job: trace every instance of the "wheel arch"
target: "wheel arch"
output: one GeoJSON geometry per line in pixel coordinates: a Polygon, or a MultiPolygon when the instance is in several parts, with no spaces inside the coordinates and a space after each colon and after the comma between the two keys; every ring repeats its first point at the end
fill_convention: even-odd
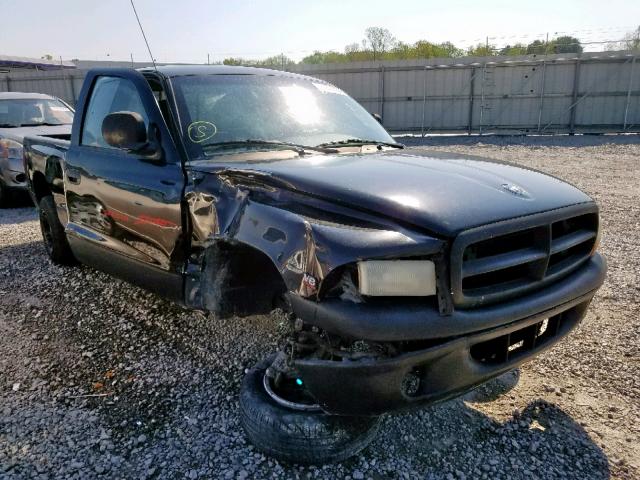
{"type": "Polygon", "coordinates": [[[221,238],[206,248],[202,254],[201,271],[198,285],[193,285],[199,292],[187,291],[187,298],[199,297],[203,308],[216,314],[221,317],[238,316],[246,316],[258,314],[265,314],[282,305],[287,288],[284,279],[270,257],[260,250],[246,243],[221,238]]]}
{"type": "Polygon", "coordinates": [[[31,181],[32,191],[32,195],[35,197],[36,203],[39,203],[42,198],[46,196],[52,195],[52,191],[50,186],[47,181],[44,174],[38,171],[33,173],[31,181]]]}

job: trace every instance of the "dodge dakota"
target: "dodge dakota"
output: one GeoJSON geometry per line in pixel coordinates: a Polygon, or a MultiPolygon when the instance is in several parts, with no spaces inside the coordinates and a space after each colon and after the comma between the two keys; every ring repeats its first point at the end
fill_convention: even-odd
{"type": "Polygon", "coordinates": [[[598,207],[590,197],[573,186],[539,171],[477,157],[407,149],[395,142],[376,119],[340,89],[324,81],[290,73],[252,68],[217,66],[168,66],[142,69],[95,69],[86,75],[69,141],[36,137],[25,138],[24,161],[30,192],[38,208],[44,244],[53,263],[84,263],[141,286],[185,306],[214,313],[212,318],[241,317],[282,309],[291,323],[279,350],[247,372],[240,393],[240,418],[247,436],[262,451],[284,460],[319,463],[341,460],[361,450],[374,436],[382,414],[428,405],[458,395],[521,364],[565,337],[582,319],[606,272],[606,261],[597,251],[600,233],[598,207]]]}

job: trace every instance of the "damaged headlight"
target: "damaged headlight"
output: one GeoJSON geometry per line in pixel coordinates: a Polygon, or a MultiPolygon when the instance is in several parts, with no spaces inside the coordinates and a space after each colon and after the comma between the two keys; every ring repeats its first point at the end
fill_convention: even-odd
{"type": "Polygon", "coordinates": [[[371,296],[428,296],[436,294],[436,283],[435,264],[429,260],[370,260],[358,262],[359,288],[360,294],[371,296]]]}

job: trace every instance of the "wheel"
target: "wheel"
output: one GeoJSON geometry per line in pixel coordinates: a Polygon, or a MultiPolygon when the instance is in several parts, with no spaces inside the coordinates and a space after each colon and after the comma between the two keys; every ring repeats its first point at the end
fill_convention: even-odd
{"type": "Polygon", "coordinates": [[[4,208],[5,207],[7,203],[9,198],[9,194],[8,190],[2,181],[0,181],[0,208],[4,208]]]}
{"type": "Polygon", "coordinates": [[[39,203],[39,217],[41,230],[44,242],[45,248],[49,257],[54,264],[63,265],[73,265],[75,261],[62,226],[58,218],[54,201],[52,196],[44,196],[39,203]]]}
{"type": "Polygon", "coordinates": [[[269,383],[265,378],[266,369],[272,364],[272,357],[260,363],[246,374],[240,391],[240,418],[247,437],[256,448],[268,455],[287,462],[309,464],[321,464],[341,461],[354,455],[366,447],[376,435],[380,421],[380,417],[352,417],[328,415],[315,406],[306,401],[302,403],[275,400],[267,391],[269,383]]]}

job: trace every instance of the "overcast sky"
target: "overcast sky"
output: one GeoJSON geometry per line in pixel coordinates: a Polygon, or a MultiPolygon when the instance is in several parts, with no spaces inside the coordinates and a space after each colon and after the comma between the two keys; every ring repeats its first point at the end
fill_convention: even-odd
{"type": "MultiPolygon", "coordinates": [[[[214,61],[230,56],[257,58],[283,53],[297,60],[315,50],[343,50],[346,44],[361,41],[366,26],[382,26],[388,28],[397,38],[409,43],[422,38],[437,42],[449,40],[464,48],[490,37],[490,43],[500,46],[510,43],[527,42],[557,32],[573,34],[585,41],[617,40],[640,23],[640,0],[540,0],[533,2],[486,0],[479,1],[375,0],[226,0],[186,0],[174,1],[134,0],[156,59],[161,62],[206,62],[208,52],[214,61]]],[[[148,57],[129,0],[0,0],[0,9],[3,19],[0,29],[0,54],[35,57],[48,54],[68,60],[75,58],[95,60],[127,60],[132,53],[136,61],[147,61],[148,57]]],[[[599,45],[589,45],[588,50],[600,50],[599,45]]]]}

